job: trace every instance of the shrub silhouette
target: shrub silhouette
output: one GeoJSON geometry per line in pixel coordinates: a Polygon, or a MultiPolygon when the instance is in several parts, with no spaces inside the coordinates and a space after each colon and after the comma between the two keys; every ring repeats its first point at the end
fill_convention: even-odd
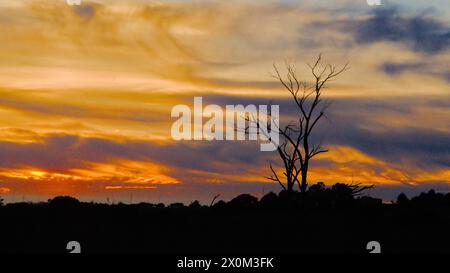
{"type": "Polygon", "coordinates": [[[271,192],[262,197],[260,201],[259,200],[260,207],[265,208],[277,208],[279,204],[278,196],[275,193],[271,192]]]}
{"type": "Polygon", "coordinates": [[[159,203],[154,207],[161,209],[165,208],[165,204],[163,203],[159,203]]]}
{"type": "Polygon", "coordinates": [[[334,195],[334,200],[336,205],[339,206],[347,206],[351,205],[354,200],[354,196],[351,189],[346,184],[340,183],[335,183],[337,184],[333,185],[331,189],[334,195]]]}
{"type": "Polygon", "coordinates": [[[68,196],[59,196],[52,199],[49,199],[48,202],[50,206],[50,207],[59,208],[76,208],[80,206],[81,205],[80,201],[75,198],[68,196]]]}
{"type": "Polygon", "coordinates": [[[169,208],[174,209],[178,209],[185,208],[185,207],[183,203],[173,203],[169,205],[169,208]]]}
{"type": "Polygon", "coordinates": [[[196,209],[198,209],[202,207],[200,204],[201,203],[197,200],[193,201],[189,206],[189,208],[196,209]]]}
{"type": "Polygon", "coordinates": [[[308,191],[311,195],[312,192],[312,194],[317,193],[321,193],[325,192],[326,188],[325,184],[323,182],[319,182],[315,184],[310,186],[308,190],[308,191]]]}
{"type": "Polygon", "coordinates": [[[222,209],[226,207],[227,203],[225,201],[221,200],[219,200],[219,201],[213,204],[212,207],[216,209],[222,209]]]}
{"type": "Polygon", "coordinates": [[[238,208],[236,207],[243,208],[251,208],[255,207],[258,202],[258,199],[255,197],[251,195],[247,194],[241,194],[230,201],[228,205],[231,207],[233,207],[238,208]]]}
{"type": "Polygon", "coordinates": [[[445,195],[441,193],[437,193],[433,190],[430,190],[430,191],[426,193],[422,193],[418,196],[414,197],[410,200],[410,204],[416,207],[426,208],[429,207],[446,207],[450,206],[450,193],[445,195]]]}
{"type": "Polygon", "coordinates": [[[361,197],[356,200],[359,205],[368,208],[377,208],[382,206],[382,199],[369,197],[368,196],[365,196],[361,197]]]}
{"type": "Polygon", "coordinates": [[[404,205],[408,204],[410,200],[408,198],[406,195],[407,194],[402,193],[400,194],[399,194],[397,198],[397,202],[396,203],[400,205],[404,205]]]}

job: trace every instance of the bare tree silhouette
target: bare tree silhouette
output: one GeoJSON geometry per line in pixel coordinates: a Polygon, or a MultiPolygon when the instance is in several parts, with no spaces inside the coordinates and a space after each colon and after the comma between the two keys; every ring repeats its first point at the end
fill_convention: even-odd
{"type": "Polygon", "coordinates": [[[312,83],[308,84],[299,80],[294,65],[288,62],[285,65],[286,73],[284,77],[274,63],[275,74],[273,75],[291,95],[298,109],[298,119],[279,129],[281,140],[278,149],[278,153],[283,162],[284,170],[283,174],[287,180],[284,183],[270,162],[270,168],[273,174],[268,179],[279,183],[285,191],[294,191],[294,185],[298,184],[301,193],[305,193],[308,186],[308,172],[311,160],[316,156],[322,153],[328,152],[328,150],[323,148],[320,142],[316,145],[312,140],[312,132],[323,118],[326,118],[326,111],[329,105],[322,98],[322,91],[328,83],[348,69],[348,63],[342,66],[322,65],[322,55],[320,54],[313,65],[308,64],[314,79],[312,83]]]}

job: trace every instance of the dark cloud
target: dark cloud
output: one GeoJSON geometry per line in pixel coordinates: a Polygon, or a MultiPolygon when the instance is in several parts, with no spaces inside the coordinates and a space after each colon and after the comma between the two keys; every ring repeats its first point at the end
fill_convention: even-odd
{"type": "Polygon", "coordinates": [[[24,144],[9,142],[0,142],[0,156],[1,160],[0,167],[7,167],[30,166],[35,166],[53,170],[58,169],[80,166],[80,162],[75,158],[71,158],[71,147],[77,143],[78,137],[74,136],[52,136],[45,139],[45,142],[41,143],[24,144]]]}
{"type": "MultiPolygon", "coordinates": [[[[431,97],[427,98],[421,97],[389,97],[387,98],[337,98],[330,100],[331,105],[328,109],[328,119],[323,121],[313,136],[316,141],[322,140],[325,145],[343,145],[357,148],[365,153],[381,160],[395,164],[409,163],[411,165],[425,169],[446,168],[450,165],[450,133],[434,129],[426,124],[421,124],[422,126],[412,127],[413,122],[397,127],[390,125],[389,115],[394,119],[398,117],[410,117],[412,121],[418,114],[415,109],[447,109],[450,105],[449,100],[444,97],[431,97]],[[385,124],[376,118],[386,117],[385,124]]],[[[298,109],[290,98],[276,99],[212,95],[204,97],[204,103],[214,103],[222,106],[228,104],[258,105],[271,103],[280,105],[281,119],[282,125],[295,120],[295,114],[298,109]]],[[[444,124],[449,120],[444,116],[438,116],[434,121],[444,124]]],[[[391,73],[400,73],[401,68],[392,68],[391,73]]],[[[239,156],[238,152],[233,156],[239,156]]]]}
{"type": "Polygon", "coordinates": [[[412,72],[440,78],[450,82],[450,72],[447,60],[435,58],[436,54],[445,52],[450,49],[450,25],[435,12],[428,10],[413,13],[403,8],[396,6],[388,6],[374,9],[369,14],[357,15],[343,19],[337,19],[331,14],[329,19],[311,23],[301,28],[301,37],[298,44],[303,48],[336,47],[343,50],[359,46],[363,46],[381,42],[390,42],[403,45],[413,52],[425,54],[419,61],[398,62],[386,61],[378,69],[391,76],[397,76],[404,72],[412,72]],[[334,35],[339,32],[344,35],[334,35]]]}
{"type": "Polygon", "coordinates": [[[400,74],[406,71],[419,71],[424,68],[425,64],[420,62],[402,63],[385,62],[381,67],[382,70],[386,73],[391,75],[395,75],[400,74]]]}
{"type": "MultiPolygon", "coordinates": [[[[385,123],[371,121],[371,118],[381,115],[390,116],[388,115],[409,117],[413,120],[416,114],[414,109],[418,107],[439,108],[445,108],[446,104],[438,99],[410,98],[395,98],[391,99],[355,99],[335,100],[329,111],[330,122],[318,127],[317,135],[325,136],[325,143],[330,144],[352,146],[367,154],[389,163],[415,167],[429,170],[441,168],[448,168],[450,164],[450,133],[434,129],[429,126],[423,127],[412,127],[408,125],[395,127],[390,125],[390,120],[386,118],[385,123]]],[[[446,117],[436,117],[436,119],[446,123],[446,117]]]]}
{"type": "MultiPolygon", "coordinates": [[[[449,107],[449,100],[433,97],[428,98],[402,97],[400,98],[373,98],[369,99],[359,98],[337,98],[330,101],[332,106],[328,108],[328,119],[323,122],[314,135],[315,141],[321,141],[326,145],[342,145],[354,147],[369,155],[393,164],[402,164],[428,170],[450,167],[450,134],[444,131],[436,130],[425,124],[421,127],[411,127],[412,123],[397,127],[391,126],[388,116],[397,117],[409,117],[413,119],[418,114],[414,111],[419,107],[423,109],[445,109],[449,107]],[[373,120],[377,117],[387,117],[385,124],[373,120]]],[[[258,105],[271,103],[280,105],[281,119],[283,125],[295,119],[295,114],[298,110],[290,98],[280,99],[274,99],[212,95],[203,97],[205,104],[212,103],[224,106],[228,104],[258,105]]],[[[228,155],[235,158],[241,156],[238,150],[228,155]]],[[[444,117],[435,117],[441,123],[445,123],[448,119],[444,117]]],[[[396,73],[400,73],[401,68],[396,68],[396,73]]],[[[259,153],[257,148],[253,149],[259,153]]],[[[256,154],[251,156],[261,156],[256,154]]]]}
{"type": "MultiPolygon", "coordinates": [[[[102,162],[117,158],[124,158],[134,160],[150,160],[178,168],[198,170],[219,173],[230,171],[237,173],[245,173],[247,168],[265,163],[276,154],[260,152],[258,143],[249,141],[235,142],[222,141],[202,142],[181,141],[165,145],[144,141],[131,141],[119,142],[98,138],[83,138],[65,135],[56,135],[43,138],[42,142],[26,144],[0,142],[0,166],[32,165],[44,168],[73,168],[82,166],[85,161],[102,162]]],[[[401,116],[414,118],[417,106],[428,108],[448,108],[447,101],[437,98],[424,99],[416,98],[388,99],[334,99],[328,113],[328,119],[323,122],[314,136],[327,145],[344,145],[354,147],[369,155],[394,164],[408,162],[415,166],[425,169],[450,167],[450,133],[427,128],[394,127],[389,125],[389,118],[385,124],[373,121],[373,117],[382,116],[401,116]],[[364,128],[374,128],[369,130],[364,128]]],[[[214,96],[204,96],[204,104],[214,103],[223,106],[227,104],[267,104],[270,100],[259,98],[212,95],[214,96]]],[[[296,106],[290,99],[273,99],[271,103],[280,105],[282,124],[293,120],[296,106]]],[[[435,117],[445,123],[446,117],[435,117]]]]}
{"type": "Polygon", "coordinates": [[[386,62],[381,65],[380,68],[383,72],[391,76],[396,76],[406,72],[411,72],[438,77],[450,82],[450,71],[448,70],[447,63],[441,63],[428,60],[413,62],[407,62],[403,63],[399,62],[386,62]]]}
{"type": "Polygon", "coordinates": [[[439,20],[423,15],[408,16],[403,14],[399,8],[382,8],[375,10],[373,14],[367,19],[360,21],[352,21],[347,23],[347,29],[353,31],[355,36],[355,41],[360,44],[364,44],[385,41],[403,43],[416,51],[432,54],[441,52],[447,50],[450,46],[450,27],[439,20]]]}
{"type": "Polygon", "coordinates": [[[343,127],[334,130],[334,134],[328,137],[329,143],[352,146],[368,154],[393,164],[403,164],[423,169],[444,168],[450,167],[450,134],[428,129],[392,129],[388,131],[379,132],[375,132],[350,126],[346,127],[344,132],[342,131],[343,127]]]}
{"type": "Polygon", "coordinates": [[[430,15],[429,11],[422,12],[413,14],[408,11],[397,6],[388,6],[375,9],[369,14],[364,16],[356,16],[345,19],[336,19],[333,15],[329,21],[320,21],[311,23],[301,28],[302,37],[298,43],[302,46],[308,48],[311,46],[316,47],[323,45],[345,48],[351,47],[355,45],[363,45],[380,42],[391,42],[403,44],[412,50],[420,53],[433,54],[444,52],[450,48],[450,26],[435,14],[430,15]],[[331,35],[325,37],[317,38],[313,34],[330,29],[341,32],[345,34],[350,34],[350,38],[340,38],[338,41],[335,36],[331,35]]]}
{"type": "Polygon", "coordinates": [[[96,5],[88,3],[83,3],[80,5],[75,5],[73,6],[73,10],[75,14],[81,17],[90,19],[91,18],[94,16],[95,16],[96,10],[96,5]]]}
{"type": "Polygon", "coordinates": [[[163,145],[150,142],[138,141],[117,142],[105,139],[95,138],[83,138],[71,135],[53,135],[45,138],[39,143],[24,144],[9,142],[0,142],[0,167],[7,167],[32,166],[52,170],[60,170],[83,167],[86,162],[107,162],[113,159],[127,159],[132,160],[155,161],[173,168],[195,170],[220,173],[231,171],[235,173],[246,173],[249,166],[256,165],[267,160],[269,155],[259,151],[259,145],[254,142],[245,141],[235,142],[220,141],[208,142],[180,142],[163,145]]]}

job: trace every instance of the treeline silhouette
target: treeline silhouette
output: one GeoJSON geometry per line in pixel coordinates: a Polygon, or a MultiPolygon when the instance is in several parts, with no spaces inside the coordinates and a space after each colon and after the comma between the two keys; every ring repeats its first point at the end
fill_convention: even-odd
{"type": "Polygon", "coordinates": [[[304,193],[283,191],[277,194],[270,192],[260,199],[248,194],[242,194],[227,202],[214,200],[210,205],[202,205],[197,200],[188,205],[177,203],[168,205],[143,203],[135,204],[104,204],[89,202],[81,202],[70,196],[60,196],[41,203],[18,203],[4,204],[0,201],[0,232],[2,236],[0,251],[13,252],[67,252],[65,248],[68,241],[79,241],[84,252],[170,252],[247,253],[346,252],[367,252],[366,243],[374,240],[380,242],[383,252],[425,251],[430,252],[449,252],[450,234],[450,193],[444,194],[431,190],[410,199],[403,193],[392,203],[384,203],[379,199],[361,195],[366,188],[359,185],[337,184],[327,188],[323,183],[314,184],[304,193]]]}

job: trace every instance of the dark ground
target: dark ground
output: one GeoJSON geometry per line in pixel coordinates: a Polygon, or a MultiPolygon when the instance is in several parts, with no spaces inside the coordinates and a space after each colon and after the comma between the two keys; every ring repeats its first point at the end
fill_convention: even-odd
{"type": "Polygon", "coordinates": [[[88,203],[82,203],[70,197],[58,197],[46,203],[33,204],[27,203],[17,203],[0,206],[0,252],[67,252],[66,245],[68,241],[80,241],[84,253],[97,252],[210,253],[285,253],[308,252],[368,252],[365,245],[370,241],[380,241],[383,253],[396,252],[449,252],[450,238],[450,194],[425,193],[410,200],[401,195],[396,204],[381,204],[381,200],[370,198],[356,198],[334,188],[308,192],[306,197],[299,194],[268,194],[261,201],[249,195],[242,195],[227,203],[220,201],[211,207],[201,206],[196,202],[187,207],[177,203],[170,206],[146,204],[127,205],[123,204],[112,205],[88,203]]]}

